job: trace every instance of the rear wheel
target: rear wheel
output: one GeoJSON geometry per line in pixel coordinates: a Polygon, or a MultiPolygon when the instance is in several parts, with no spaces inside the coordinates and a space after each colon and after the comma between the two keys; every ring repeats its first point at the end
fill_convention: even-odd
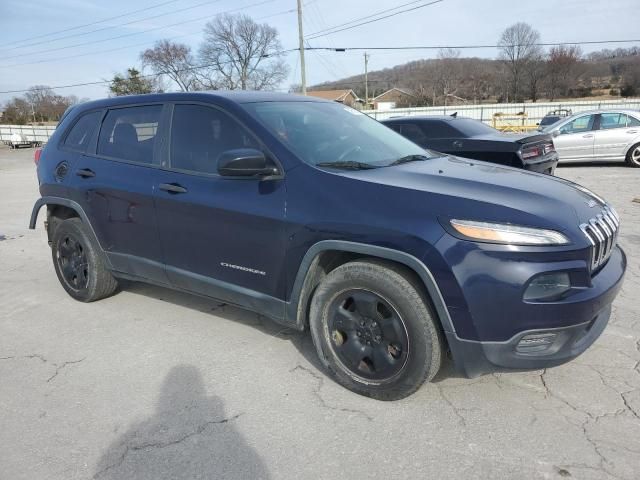
{"type": "Polygon", "coordinates": [[[52,239],[52,256],[55,270],[60,282],[69,295],[78,301],[90,302],[109,296],[114,293],[117,287],[117,281],[107,269],[102,254],[86,227],[79,218],[70,218],[57,223],[52,239]]]}
{"type": "Polygon", "coordinates": [[[630,149],[627,154],[626,160],[629,166],[636,168],[640,168],[640,143],[633,145],[630,149]]]}
{"type": "Polygon", "coordinates": [[[330,272],[318,288],[313,298],[310,315],[310,324],[313,341],[321,360],[338,382],[356,393],[382,400],[396,400],[408,396],[436,374],[440,366],[442,349],[440,332],[426,300],[415,284],[415,279],[402,268],[390,263],[373,260],[347,263],[330,272]]]}

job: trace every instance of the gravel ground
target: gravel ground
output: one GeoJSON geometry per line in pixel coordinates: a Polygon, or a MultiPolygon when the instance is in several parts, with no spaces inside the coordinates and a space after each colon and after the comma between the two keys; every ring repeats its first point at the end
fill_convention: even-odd
{"type": "Polygon", "coordinates": [[[640,206],[639,171],[615,165],[560,167],[556,174],[581,183],[606,197],[620,213],[623,225],[620,241],[629,256],[628,273],[609,325],[595,345],[574,362],[545,371],[488,375],[471,380],[458,377],[449,363],[433,382],[405,400],[388,404],[357,396],[335,384],[319,369],[308,337],[283,329],[253,313],[156,287],[132,283],[114,297],[89,305],[75,302],[66,295],[55,277],[43,227],[31,232],[26,226],[34,200],[38,197],[31,149],[16,152],[0,147],[0,380],[0,480],[35,479],[326,478],[521,478],[638,479],[640,474],[640,259],[640,206]]]}

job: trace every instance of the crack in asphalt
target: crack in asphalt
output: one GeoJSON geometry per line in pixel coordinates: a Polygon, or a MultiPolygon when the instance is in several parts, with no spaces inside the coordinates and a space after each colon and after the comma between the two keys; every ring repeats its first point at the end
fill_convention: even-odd
{"type": "Polygon", "coordinates": [[[16,356],[12,356],[0,357],[0,360],[25,359],[38,359],[43,363],[47,363],[47,361],[45,357],[39,354],[30,354],[28,355],[16,356]]]}
{"type": "Polygon", "coordinates": [[[434,384],[436,387],[441,397],[449,406],[451,408],[458,419],[459,423],[464,427],[468,426],[467,425],[465,417],[460,413],[459,408],[455,406],[453,402],[446,396],[441,385],[437,384],[434,384]]]}
{"type": "Polygon", "coordinates": [[[61,364],[55,364],[53,365],[57,368],[56,369],[55,373],[48,378],[46,382],[48,383],[50,382],[55,378],[56,378],[60,371],[69,365],[80,363],[86,359],[86,357],[83,358],[78,360],[68,361],[66,361],[61,364]]]}
{"type": "Polygon", "coordinates": [[[321,376],[307,367],[298,364],[289,371],[294,373],[297,369],[307,373],[317,381],[317,386],[313,390],[314,395],[317,397],[322,407],[331,410],[361,415],[369,421],[373,421],[373,417],[360,410],[341,407],[337,407],[330,405],[325,401],[320,392],[324,384],[324,377],[321,376]]]}
{"type": "Polygon", "coordinates": [[[245,414],[242,412],[232,416],[218,420],[214,420],[208,421],[198,426],[195,430],[173,440],[162,442],[155,442],[143,443],[139,445],[130,445],[126,444],[124,451],[115,462],[107,466],[94,474],[93,479],[99,478],[109,471],[122,465],[130,453],[140,451],[165,448],[179,444],[197,435],[202,435],[209,426],[224,424],[235,420],[245,414]]]}

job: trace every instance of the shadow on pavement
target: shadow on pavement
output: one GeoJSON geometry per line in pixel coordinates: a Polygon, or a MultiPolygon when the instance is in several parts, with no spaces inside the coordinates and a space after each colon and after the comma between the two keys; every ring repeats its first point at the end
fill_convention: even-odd
{"type": "Polygon", "coordinates": [[[242,416],[242,412],[225,412],[224,405],[218,397],[206,394],[201,375],[195,367],[188,365],[180,365],[173,368],[164,380],[158,400],[155,414],[150,418],[133,425],[110,446],[99,461],[93,479],[151,479],[155,480],[184,479],[268,479],[269,475],[266,466],[258,454],[249,446],[235,427],[235,422],[242,416]]]}

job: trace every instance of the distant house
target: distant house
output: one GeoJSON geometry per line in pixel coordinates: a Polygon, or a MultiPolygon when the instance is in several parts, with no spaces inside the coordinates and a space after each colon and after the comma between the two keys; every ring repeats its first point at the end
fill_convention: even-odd
{"type": "Polygon", "coordinates": [[[315,97],[338,102],[347,105],[351,107],[359,107],[362,102],[352,89],[346,89],[344,90],[323,90],[307,91],[307,95],[315,97]]]}
{"type": "Polygon", "coordinates": [[[416,96],[406,90],[395,87],[372,99],[371,102],[375,110],[385,110],[395,108],[399,108],[415,106],[417,102],[416,96]]]}

